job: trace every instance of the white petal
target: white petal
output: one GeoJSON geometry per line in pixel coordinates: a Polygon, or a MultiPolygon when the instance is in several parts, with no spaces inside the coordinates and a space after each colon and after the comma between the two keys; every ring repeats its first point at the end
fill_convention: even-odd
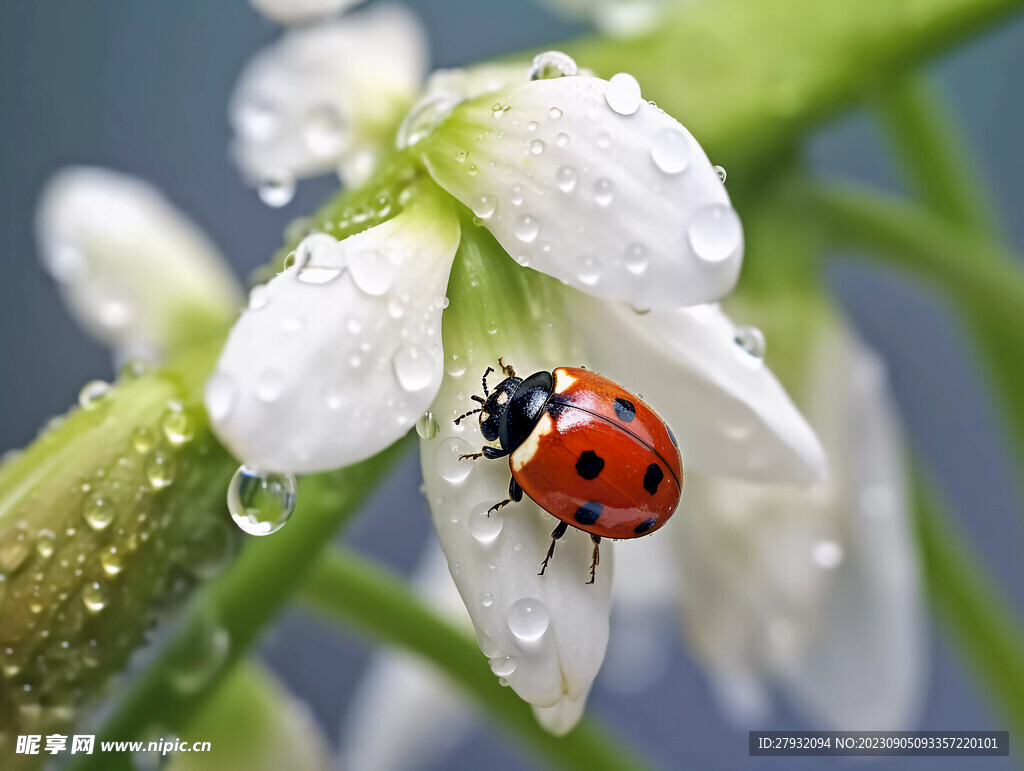
{"type": "Polygon", "coordinates": [[[215,431],[228,448],[246,464],[267,471],[302,473],[335,468],[367,458],[391,444],[412,427],[436,395],[442,377],[441,314],[449,274],[459,239],[459,223],[442,192],[419,190],[411,206],[391,220],[339,242],[322,233],[307,237],[296,254],[310,255],[254,291],[251,304],[233,328],[207,391],[207,405],[215,431]]]}
{"type": "MultiPolygon", "coordinates": [[[[432,765],[459,741],[472,720],[463,697],[437,669],[417,657],[395,651],[376,655],[351,702],[342,731],[340,769],[347,771],[391,771],[432,765]]],[[[470,620],[449,573],[444,555],[436,541],[431,538],[412,582],[426,602],[444,617],[456,624],[470,628],[470,620]]]]}
{"type": "Polygon", "coordinates": [[[243,71],[230,102],[229,113],[235,136],[232,146],[233,155],[245,177],[254,184],[271,181],[290,186],[296,178],[333,171],[341,164],[357,163],[374,147],[383,128],[391,128],[414,98],[426,68],[426,49],[423,33],[417,20],[404,7],[386,5],[347,15],[338,21],[288,31],[276,42],[253,58],[243,71]]]}
{"type": "Polygon", "coordinates": [[[879,366],[850,335],[827,330],[821,336],[808,411],[831,454],[833,477],[810,491],[690,475],[687,504],[694,516],[675,518],[683,581],[680,598],[689,643],[727,695],[745,691],[754,705],[763,700],[764,683],[775,682],[791,693],[810,718],[830,728],[897,729],[909,725],[920,699],[924,664],[921,612],[915,551],[908,531],[901,441],[879,366]]]}
{"type": "MultiPolygon", "coordinates": [[[[473,620],[480,646],[495,671],[525,700],[538,707],[556,707],[565,697],[578,703],[586,696],[603,660],[608,637],[612,567],[610,543],[604,543],[595,585],[587,585],[593,545],[588,535],[571,527],[560,541],[544,576],[537,575],[558,521],[526,498],[486,517],[487,508],[507,497],[510,472],[507,460],[458,461],[458,454],[477,451],[483,443],[477,423],[470,419],[455,427],[452,419],[475,404],[468,399],[479,387],[479,376],[485,366],[496,363],[471,354],[462,375],[447,375],[433,409],[442,429],[435,439],[421,441],[421,460],[432,516],[452,575],[473,620]]],[[[534,353],[513,345],[502,354],[525,374],[544,368],[534,353]]],[[[566,727],[561,717],[556,724],[566,727]]]]}
{"type": "Polygon", "coordinates": [[[684,469],[768,482],[814,483],[825,476],[827,463],[816,435],[761,359],[751,355],[735,342],[736,328],[717,305],[654,311],[640,314],[624,306],[598,302],[579,292],[567,297],[577,332],[587,352],[587,365],[638,393],[659,412],[676,434],[683,454],[684,469]]]}
{"type": "Polygon", "coordinates": [[[700,304],[721,298],[734,287],[742,263],[743,239],[741,223],[717,174],[699,144],[678,122],[641,98],[633,77],[619,74],[609,82],[591,77],[565,77],[513,85],[460,104],[442,126],[420,144],[425,162],[436,181],[476,213],[513,258],[591,294],[645,308],[700,304]]]}
{"type": "Polygon", "coordinates": [[[268,19],[284,24],[297,24],[338,13],[356,4],[359,0],[249,0],[253,8],[268,19]]]}
{"type": "Polygon", "coordinates": [[[592,22],[603,34],[614,37],[629,37],[641,35],[654,29],[663,18],[668,7],[682,4],[681,0],[546,0],[546,5],[570,18],[592,22]]]}
{"type": "Polygon", "coordinates": [[[202,231],[147,181],[102,168],[72,167],[55,174],[44,189],[37,208],[36,229],[42,263],[58,282],[68,308],[79,323],[98,339],[113,347],[119,356],[138,355],[157,356],[209,328],[204,326],[189,327],[189,318],[227,324],[236,313],[242,292],[219,252],[202,231]]]}
{"type": "Polygon", "coordinates": [[[589,690],[576,700],[572,700],[567,696],[563,696],[554,706],[546,707],[532,706],[533,713],[539,724],[550,733],[556,736],[563,736],[570,732],[581,720],[585,712],[587,698],[589,690]]]}

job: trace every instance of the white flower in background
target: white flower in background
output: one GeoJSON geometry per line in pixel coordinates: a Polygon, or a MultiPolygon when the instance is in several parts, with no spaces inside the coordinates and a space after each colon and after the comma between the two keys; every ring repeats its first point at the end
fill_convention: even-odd
{"type": "Polygon", "coordinates": [[[349,182],[360,182],[373,167],[377,154],[385,148],[382,142],[412,103],[425,75],[427,55],[424,33],[415,17],[402,6],[380,5],[317,24],[287,30],[281,38],[256,55],[242,71],[228,107],[234,137],[230,150],[246,181],[258,186],[263,201],[273,206],[282,206],[291,199],[297,178],[338,171],[349,182]]]}
{"type": "Polygon", "coordinates": [[[807,491],[693,474],[688,480],[688,505],[701,516],[677,517],[671,522],[681,589],[677,597],[686,637],[695,656],[705,664],[715,690],[733,715],[748,723],[768,707],[770,685],[778,685],[811,720],[825,728],[896,730],[913,725],[922,694],[926,662],[918,569],[909,520],[904,449],[883,366],[846,327],[832,321],[817,334],[804,390],[806,411],[830,454],[831,480],[807,491]]]}
{"type": "Polygon", "coordinates": [[[74,318],[95,337],[111,347],[120,361],[136,358],[153,359],[206,333],[212,324],[226,327],[237,314],[242,292],[218,250],[204,233],[147,181],[102,168],[74,167],[57,172],[41,192],[35,224],[41,262],[55,279],[74,318]]]}
{"type": "MultiPolygon", "coordinates": [[[[510,471],[504,462],[458,460],[484,443],[474,422],[452,420],[470,407],[484,369],[502,357],[523,375],[564,365],[593,367],[646,397],[679,434],[686,467],[761,481],[812,483],[824,474],[825,460],[817,439],[758,356],[736,343],[738,331],[712,303],[732,290],[742,259],[742,228],[720,180],[700,146],[679,123],[642,98],[635,80],[624,74],[607,81],[583,76],[530,80],[529,67],[481,95],[416,110],[403,132],[404,162],[423,166],[390,220],[341,241],[315,233],[298,245],[294,265],[257,290],[229,338],[206,398],[216,432],[241,461],[265,472],[295,473],[327,469],[371,456],[420,422],[422,467],[434,522],[454,580],[494,672],[537,709],[542,723],[562,733],[578,719],[606,651],[613,550],[606,548],[595,585],[586,585],[593,546],[588,535],[573,529],[561,540],[545,576],[536,575],[556,521],[528,499],[488,517],[485,510],[506,496],[510,471]]],[[[449,76],[449,94],[458,94],[458,76],[449,76]]],[[[541,76],[563,67],[533,67],[541,76]]],[[[680,516],[693,515],[685,500],[680,516]]]]}
{"type": "Polygon", "coordinates": [[[333,15],[341,12],[356,4],[360,0],[249,0],[254,9],[267,18],[282,24],[299,24],[333,15]]]}
{"type": "Polygon", "coordinates": [[[566,17],[593,24],[602,33],[611,37],[629,37],[641,35],[655,29],[665,14],[674,7],[697,1],[695,0],[544,0],[543,4],[566,17]]]}

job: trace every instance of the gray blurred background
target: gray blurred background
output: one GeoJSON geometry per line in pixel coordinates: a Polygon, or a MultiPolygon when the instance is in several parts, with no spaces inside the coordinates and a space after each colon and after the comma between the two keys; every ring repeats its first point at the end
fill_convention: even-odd
{"type": "MultiPolygon", "coordinates": [[[[240,181],[227,156],[226,101],[236,75],[249,56],[276,36],[278,29],[257,16],[244,0],[92,0],[8,0],[0,8],[0,213],[5,278],[0,283],[0,451],[28,443],[48,417],[67,408],[87,379],[113,376],[107,354],[80,331],[63,312],[57,293],[37,264],[32,231],[34,200],[47,175],[66,163],[98,164],[139,175],[157,184],[210,233],[242,275],[266,260],[287,220],[312,208],[334,187],[330,179],[303,183],[295,200],[282,210],[269,210],[240,181]]],[[[833,287],[866,338],[886,360],[911,439],[920,447],[967,533],[1016,607],[1024,610],[1021,520],[1005,438],[963,335],[937,297],[887,275],[839,261],[832,273],[833,287]]],[[[1017,20],[930,67],[964,124],[1000,207],[998,214],[1014,247],[1024,247],[1024,157],[1019,148],[1024,129],[1024,20],[1017,20]]],[[[757,764],[746,756],[746,734],[728,725],[716,710],[698,669],[677,644],[668,674],[649,690],[624,696],[599,680],[591,701],[592,711],[663,767],[731,768],[804,767],[808,762],[777,760],[757,764]]],[[[310,702],[332,741],[370,653],[362,640],[291,612],[268,637],[263,652],[296,692],[310,702]]],[[[484,3],[477,0],[424,0],[415,5],[431,34],[435,66],[449,66],[567,37],[581,30],[529,2],[484,3]]],[[[412,566],[430,532],[419,488],[419,464],[410,458],[350,531],[349,541],[404,571],[412,566]]],[[[1004,729],[944,638],[933,633],[931,676],[922,728],[1004,729]]],[[[812,145],[816,167],[897,190],[897,177],[869,118],[855,113],[824,129],[812,145]]],[[[500,732],[482,724],[432,767],[513,769],[533,767],[533,759],[518,753],[500,732]]],[[[781,706],[766,728],[805,727],[801,719],[781,706]]],[[[876,761],[873,768],[931,768],[936,764],[923,757],[917,763],[876,761]]],[[[962,767],[1011,767],[1007,759],[985,759],[962,767]]]]}

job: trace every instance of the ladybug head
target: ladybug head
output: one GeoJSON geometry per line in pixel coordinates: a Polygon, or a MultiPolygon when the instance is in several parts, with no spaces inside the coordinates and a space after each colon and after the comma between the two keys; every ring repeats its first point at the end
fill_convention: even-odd
{"type": "Polygon", "coordinates": [[[499,437],[502,418],[512,402],[512,398],[522,382],[521,378],[510,376],[501,381],[489,395],[483,403],[479,418],[482,435],[487,442],[496,441],[499,437]]]}

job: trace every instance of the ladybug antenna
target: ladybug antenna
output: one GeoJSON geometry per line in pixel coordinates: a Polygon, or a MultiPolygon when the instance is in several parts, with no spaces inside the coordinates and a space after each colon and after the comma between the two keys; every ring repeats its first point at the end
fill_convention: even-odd
{"type": "Polygon", "coordinates": [[[479,408],[472,410],[461,415],[454,420],[454,423],[457,425],[465,418],[471,415],[481,412],[483,408],[479,408]]]}
{"type": "Polygon", "coordinates": [[[484,393],[485,396],[490,396],[489,389],[487,383],[487,376],[495,371],[492,367],[488,366],[483,375],[481,380],[484,393]]]}
{"type": "Polygon", "coordinates": [[[471,399],[481,404],[485,404],[486,402],[484,398],[478,395],[475,394],[471,396],[471,399]]]}

